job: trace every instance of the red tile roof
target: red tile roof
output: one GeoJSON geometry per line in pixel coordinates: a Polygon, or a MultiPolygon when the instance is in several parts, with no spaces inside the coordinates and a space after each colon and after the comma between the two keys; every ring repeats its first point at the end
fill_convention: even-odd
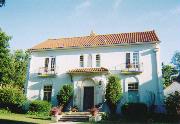
{"type": "Polygon", "coordinates": [[[87,73],[91,73],[104,72],[108,72],[108,69],[106,68],[101,67],[99,68],[79,68],[73,69],[68,71],[68,73],[82,73],[86,72],[87,73]]]}
{"type": "Polygon", "coordinates": [[[154,30],[152,31],[140,32],[124,33],[114,34],[96,35],[96,34],[88,36],[78,37],[67,38],[53,39],[49,39],[31,48],[30,50],[34,50],[51,49],[55,49],[68,48],[81,47],[85,47],[102,46],[108,46],[122,44],[131,44],[140,43],[155,42],[159,42],[159,40],[154,30]]]}

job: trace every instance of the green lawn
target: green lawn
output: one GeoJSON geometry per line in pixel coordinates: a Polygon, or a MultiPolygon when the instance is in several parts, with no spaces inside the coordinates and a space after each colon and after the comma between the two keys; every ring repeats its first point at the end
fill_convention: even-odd
{"type": "Polygon", "coordinates": [[[18,114],[11,113],[7,114],[0,114],[0,123],[5,124],[47,124],[52,123],[52,122],[49,117],[39,117],[31,116],[24,114],[18,114]]]}

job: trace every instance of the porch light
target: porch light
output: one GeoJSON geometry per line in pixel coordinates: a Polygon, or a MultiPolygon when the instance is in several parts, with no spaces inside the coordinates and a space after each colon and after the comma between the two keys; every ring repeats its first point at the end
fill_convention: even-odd
{"type": "Polygon", "coordinates": [[[103,85],[102,84],[102,80],[99,81],[99,86],[103,85]]]}

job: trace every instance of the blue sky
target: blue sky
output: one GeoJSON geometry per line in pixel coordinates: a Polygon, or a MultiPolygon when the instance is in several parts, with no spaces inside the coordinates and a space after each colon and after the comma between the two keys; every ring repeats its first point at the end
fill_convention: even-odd
{"type": "Polygon", "coordinates": [[[145,31],[154,29],[157,33],[161,41],[161,60],[167,63],[170,62],[172,56],[175,50],[180,50],[179,40],[180,42],[180,0],[6,0],[6,6],[0,9],[0,27],[6,32],[14,38],[10,42],[11,48],[12,50],[19,49],[26,49],[31,47],[36,44],[49,38],[56,38],[65,37],[80,36],[89,35],[90,31],[92,30],[99,34],[115,33],[124,32],[145,31]]]}

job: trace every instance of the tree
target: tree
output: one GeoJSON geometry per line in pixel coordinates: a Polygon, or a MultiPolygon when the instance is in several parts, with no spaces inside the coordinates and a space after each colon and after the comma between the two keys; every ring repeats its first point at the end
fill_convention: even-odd
{"type": "Polygon", "coordinates": [[[122,96],[122,92],[121,83],[119,77],[115,75],[110,75],[108,78],[108,83],[106,87],[106,93],[105,95],[106,101],[110,109],[111,113],[115,113],[116,111],[117,105],[122,96]]]}
{"type": "Polygon", "coordinates": [[[170,65],[163,65],[162,63],[162,72],[163,84],[164,88],[165,88],[171,84],[171,76],[177,74],[178,74],[178,72],[175,67],[174,67],[170,65]]]}
{"type": "Polygon", "coordinates": [[[5,83],[3,84],[12,83],[11,66],[12,68],[11,63],[10,53],[9,46],[9,40],[12,38],[9,36],[4,32],[0,29],[0,83],[5,83]]]}
{"type": "Polygon", "coordinates": [[[20,87],[21,88],[23,88],[24,84],[26,80],[27,69],[28,63],[29,54],[28,53],[23,51],[24,50],[16,50],[12,56],[13,71],[14,75],[13,73],[13,78],[14,84],[20,87]]]}
{"type": "Polygon", "coordinates": [[[5,5],[5,0],[0,0],[0,7],[1,7],[5,5]]]}
{"type": "Polygon", "coordinates": [[[180,72],[180,52],[178,51],[176,51],[172,58],[172,63],[176,66],[177,70],[179,70],[180,72]]]}

